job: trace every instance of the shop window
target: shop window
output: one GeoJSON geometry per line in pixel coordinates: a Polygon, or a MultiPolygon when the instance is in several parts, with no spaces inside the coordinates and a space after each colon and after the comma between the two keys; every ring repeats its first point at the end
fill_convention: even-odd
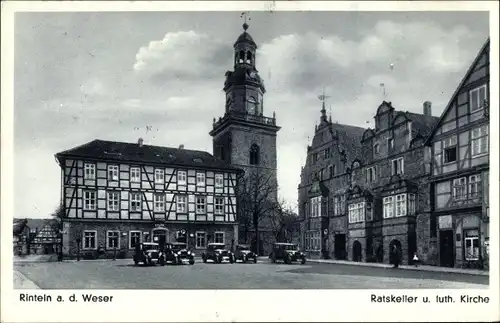
{"type": "Polygon", "coordinates": [[[474,260],[478,260],[479,258],[479,245],[480,247],[479,238],[479,234],[478,230],[466,230],[465,233],[464,243],[465,247],[465,259],[469,261],[474,260]]]}
{"type": "Polygon", "coordinates": [[[131,249],[135,248],[135,246],[141,242],[141,236],[142,232],[140,231],[130,231],[130,237],[129,248],[131,249]]]}
{"type": "Polygon", "coordinates": [[[83,249],[96,249],[97,243],[97,231],[93,230],[86,230],[88,231],[84,231],[83,238],[83,249]]]}
{"type": "Polygon", "coordinates": [[[305,233],[305,247],[306,251],[319,251],[321,248],[321,235],[319,231],[309,231],[305,233]]]}
{"type": "Polygon", "coordinates": [[[225,237],[224,232],[215,232],[214,235],[214,242],[216,243],[220,243],[224,244],[225,242],[225,237]]]}
{"type": "Polygon", "coordinates": [[[119,231],[107,231],[107,242],[106,246],[108,250],[109,249],[119,248],[119,231]]]}

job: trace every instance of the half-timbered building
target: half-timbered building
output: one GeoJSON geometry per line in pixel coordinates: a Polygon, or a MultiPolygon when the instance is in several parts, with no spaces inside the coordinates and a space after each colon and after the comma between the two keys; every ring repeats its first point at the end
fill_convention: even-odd
{"type": "Polygon", "coordinates": [[[428,141],[432,151],[432,220],[431,241],[437,246],[438,265],[449,267],[484,267],[488,261],[489,227],[489,209],[488,205],[489,185],[489,75],[489,53],[490,43],[488,39],[471,65],[452,97],[428,141]]]}
{"type": "Polygon", "coordinates": [[[424,114],[396,111],[390,102],[384,102],[378,107],[375,119],[375,129],[367,129],[334,123],[327,119],[324,105],[322,110],[320,124],[316,128],[312,144],[308,149],[307,161],[302,170],[301,182],[299,186],[299,214],[305,218],[302,226],[303,238],[303,246],[310,257],[318,257],[367,261],[389,262],[389,252],[394,246],[400,249],[404,263],[408,263],[417,249],[417,219],[429,213],[429,186],[426,179],[430,172],[430,150],[424,146],[425,139],[437,122],[437,118],[432,116],[430,102],[424,102],[424,114]]]}
{"type": "Polygon", "coordinates": [[[96,140],[69,150],[56,154],[56,159],[61,168],[61,200],[65,213],[62,224],[63,253],[67,256],[74,256],[78,253],[92,257],[97,253],[125,257],[132,255],[134,246],[141,241],[152,241],[160,243],[179,241],[185,242],[196,252],[204,249],[209,242],[217,242],[229,244],[238,241],[237,204],[235,188],[240,170],[206,152],[184,149],[184,147],[172,148],[145,145],[141,139],[136,143],[130,143],[96,140]]]}

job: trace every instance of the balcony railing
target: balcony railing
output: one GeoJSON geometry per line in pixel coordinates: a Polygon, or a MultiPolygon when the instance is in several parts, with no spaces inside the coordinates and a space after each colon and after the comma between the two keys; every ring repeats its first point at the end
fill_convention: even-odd
{"type": "Polygon", "coordinates": [[[225,114],[224,117],[220,117],[218,120],[214,118],[213,121],[213,128],[215,128],[225,121],[232,118],[232,119],[248,121],[261,124],[268,125],[276,126],[276,117],[274,112],[272,118],[261,115],[257,115],[232,111],[225,114]]]}

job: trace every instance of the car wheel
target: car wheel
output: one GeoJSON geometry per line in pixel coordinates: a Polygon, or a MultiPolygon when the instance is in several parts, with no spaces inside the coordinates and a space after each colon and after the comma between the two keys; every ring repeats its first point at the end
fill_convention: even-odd
{"type": "Polygon", "coordinates": [[[205,262],[206,264],[207,260],[205,255],[202,255],[202,260],[204,264],[205,262]]]}
{"type": "Polygon", "coordinates": [[[254,264],[257,263],[257,257],[256,255],[253,259],[253,262],[254,264]]]}
{"type": "Polygon", "coordinates": [[[247,262],[247,257],[248,256],[244,255],[242,257],[242,262],[245,263],[247,262]]]}
{"type": "Polygon", "coordinates": [[[305,264],[306,263],[306,259],[304,256],[301,261],[301,264],[305,264]]]}
{"type": "Polygon", "coordinates": [[[290,255],[286,255],[285,260],[285,264],[290,264],[291,263],[291,259],[290,255]]]}
{"type": "Polygon", "coordinates": [[[161,266],[165,266],[165,260],[163,257],[159,259],[159,263],[161,266]]]}
{"type": "Polygon", "coordinates": [[[217,257],[216,260],[217,258],[216,263],[220,263],[218,264],[222,263],[222,258],[221,257],[217,257]]]}
{"type": "Polygon", "coordinates": [[[232,265],[235,261],[234,257],[232,256],[230,256],[230,262],[232,265]]]}
{"type": "Polygon", "coordinates": [[[189,264],[191,265],[194,265],[195,261],[194,258],[192,258],[189,260],[189,264]]]}

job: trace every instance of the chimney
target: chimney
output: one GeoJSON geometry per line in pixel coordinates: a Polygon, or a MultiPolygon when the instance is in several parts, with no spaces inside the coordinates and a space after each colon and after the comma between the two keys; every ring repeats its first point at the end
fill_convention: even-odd
{"type": "Polygon", "coordinates": [[[184,144],[180,144],[182,145],[179,145],[179,149],[181,150],[184,149],[184,144]]]}
{"type": "Polygon", "coordinates": [[[143,140],[144,142],[143,138],[139,138],[138,141],[139,148],[140,147],[144,146],[143,145],[143,140]]]}
{"type": "Polygon", "coordinates": [[[432,112],[431,108],[432,104],[430,101],[425,101],[423,104],[423,114],[427,116],[432,116],[432,112]]]}

